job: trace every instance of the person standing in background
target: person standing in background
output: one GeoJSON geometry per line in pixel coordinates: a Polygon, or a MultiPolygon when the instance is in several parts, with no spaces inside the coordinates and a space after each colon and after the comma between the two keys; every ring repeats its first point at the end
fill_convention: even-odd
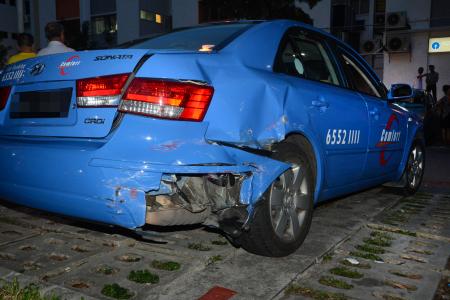
{"type": "Polygon", "coordinates": [[[422,80],[424,69],[423,67],[419,67],[418,70],[418,74],[415,80],[414,81],[413,87],[416,89],[421,90],[423,90],[423,80],[422,80]]]}
{"type": "Polygon", "coordinates": [[[442,135],[442,140],[445,144],[450,143],[450,137],[449,139],[448,134],[450,131],[450,85],[444,85],[443,88],[444,96],[440,99],[439,100],[436,106],[440,117],[440,128],[442,135]]]}
{"type": "Polygon", "coordinates": [[[439,73],[437,72],[435,72],[435,68],[434,65],[429,65],[429,73],[427,73],[421,76],[426,76],[426,91],[431,93],[433,97],[434,101],[435,104],[437,100],[437,83],[439,80],[439,73]]]}
{"type": "Polygon", "coordinates": [[[32,35],[27,33],[21,33],[20,35],[19,33],[17,40],[17,44],[19,51],[20,52],[8,58],[7,65],[11,64],[27,59],[31,58],[36,57],[36,54],[33,49],[34,39],[32,35]]]}
{"type": "Polygon", "coordinates": [[[49,22],[45,27],[45,33],[47,38],[49,42],[47,46],[39,51],[37,55],[40,56],[59,53],[71,52],[75,51],[74,49],[67,47],[64,43],[65,38],[63,25],[57,22],[49,22]]]}

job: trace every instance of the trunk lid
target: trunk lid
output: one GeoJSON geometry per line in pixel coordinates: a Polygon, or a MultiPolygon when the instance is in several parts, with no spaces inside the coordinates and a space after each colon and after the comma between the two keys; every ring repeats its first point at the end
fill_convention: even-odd
{"type": "Polygon", "coordinates": [[[142,49],[110,49],[93,51],[74,52],[37,57],[8,66],[1,75],[0,86],[12,86],[11,93],[7,105],[0,113],[0,135],[45,136],[60,137],[103,138],[110,132],[118,107],[109,107],[87,108],[77,107],[76,96],[76,80],[120,74],[131,74],[148,50],[142,49]]]}

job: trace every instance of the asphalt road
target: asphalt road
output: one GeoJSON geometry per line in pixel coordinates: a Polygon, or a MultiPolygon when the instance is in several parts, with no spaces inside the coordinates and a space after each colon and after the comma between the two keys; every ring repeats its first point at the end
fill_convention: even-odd
{"type": "Polygon", "coordinates": [[[33,282],[40,284],[42,293],[60,295],[63,299],[98,298],[111,299],[104,295],[106,286],[115,283],[128,290],[128,294],[136,299],[267,299],[319,297],[318,291],[329,297],[338,294],[340,298],[372,299],[385,299],[389,296],[401,299],[432,299],[440,279],[447,278],[449,271],[445,269],[450,249],[450,197],[450,150],[446,148],[432,148],[428,150],[426,174],[422,192],[413,197],[405,198],[391,188],[380,187],[329,202],[316,208],[311,231],[302,247],[294,254],[284,258],[266,258],[253,255],[231,245],[218,233],[194,226],[174,228],[163,233],[165,242],[159,244],[145,241],[127,231],[93,225],[0,202],[0,277],[7,280],[18,279],[23,285],[33,282]],[[371,253],[366,242],[373,232],[385,233],[392,238],[388,246],[384,245],[375,258],[368,259],[355,256],[355,252],[371,253]],[[364,270],[350,264],[350,270],[358,270],[360,278],[350,278],[330,271],[343,266],[342,262],[349,258],[371,268],[364,270]],[[136,271],[148,271],[146,279],[154,283],[138,283],[129,279],[136,279],[136,271]],[[353,287],[342,289],[343,282],[353,287]],[[405,277],[397,274],[422,275],[405,277]]]}

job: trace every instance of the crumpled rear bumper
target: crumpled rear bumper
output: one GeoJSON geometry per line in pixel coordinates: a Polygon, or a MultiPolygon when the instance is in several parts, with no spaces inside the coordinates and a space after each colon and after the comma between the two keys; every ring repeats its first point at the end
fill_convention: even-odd
{"type": "Polygon", "coordinates": [[[19,204],[70,216],[131,228],[139,227],[145,224],[146,204],[145,193],[164,193],[164,186],[160,183],[163,176],[178,174],[198,174],[229,173],[246,175],[240,191],[240,201],[252,210],[254,205],[273,180],[287,169],[289,165],[266,157],[250,153],[237,148],[206,142],[203,137],[207,127],[205,123],[182,122],[152,119],[136,116],[125,116],[118,128],[106,140],[86,140],[51,138],[30,138],[0,137],[0,197],[19,204]]]}

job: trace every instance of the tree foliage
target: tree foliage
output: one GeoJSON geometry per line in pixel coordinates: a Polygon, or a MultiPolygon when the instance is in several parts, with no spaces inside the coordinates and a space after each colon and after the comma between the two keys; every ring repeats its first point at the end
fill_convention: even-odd
{"type": "Polygon", "coordinates": [[[310,8],[314,7],[320,0],[205,0],[200,3],[206,8],[206,13],[208,16],[208,21],[213,20],[223,20],[246,19],[254,20],[263,19],[291,19],[301,21],[312,24],[312,19],[300,8],[295,4],[301,2],[307,2],[310,8]]]}

